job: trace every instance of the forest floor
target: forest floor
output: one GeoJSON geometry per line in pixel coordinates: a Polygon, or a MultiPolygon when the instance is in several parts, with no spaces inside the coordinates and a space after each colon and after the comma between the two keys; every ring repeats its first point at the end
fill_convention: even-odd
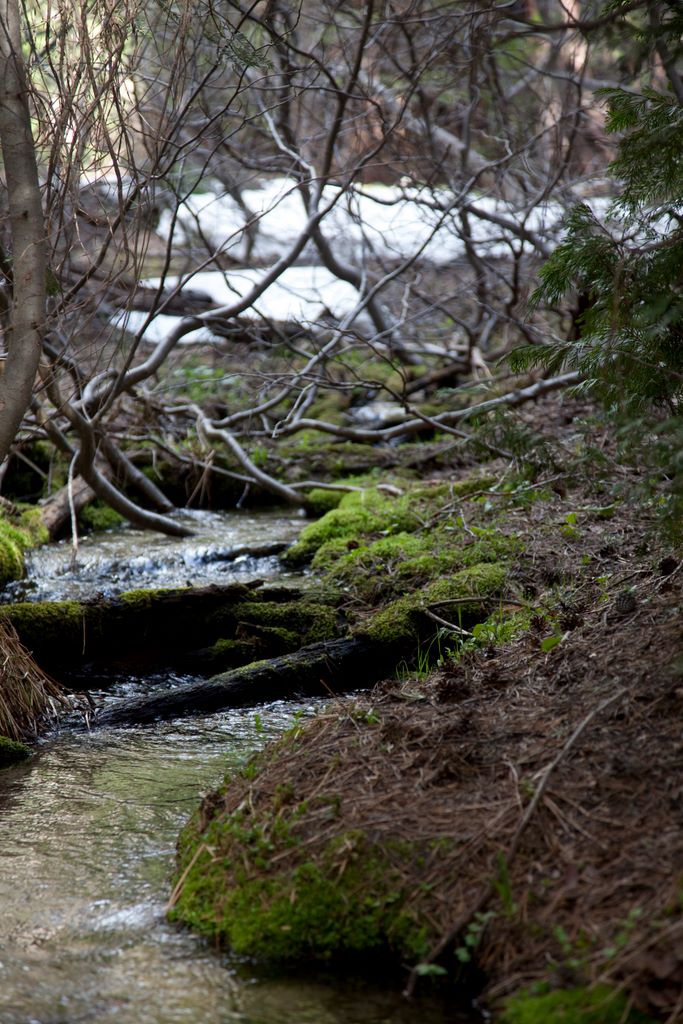
{"type": "MultiPolygon", "coordinates": [[[[337,933],[322,940],[300,906],[321,869],[326,883],[349,878],[339,905],[358,907],[375,898],[366,928],[384,930],[408,967],[408,992],[446,978],[479,993],[484,1006],[505,1006],[504,1021],[588,1021],[683,1020],[683,627],[683,564],[680,551],[655,528],[655,506],[631,504],[627,496],[638,487],[638,474],[620,464],[608,435],[592,425],[590,442],[604,457],[604,477],[597,481],[593,462],[555,468],[534,484],[517,477],[513,488],[490,482],[507,471],[495,461],[483,467],[488,476],[470,494],[446,501],[436,516],[419,509],[422,534],[459,529],[477,546],[498,534],[507,539],[505,584],[487,598],[487,616],[475,626],[445,599],[405,665],[359,699],[342,698],[266,752],[205,801],[181,844],[180,885],[174,896],[179,917],[220,939],[259,953],[260,936],[241,936],[224,921],[240,909],[224,893],[249,883],[253,928],[261,906],[264,931],[275,930],[295,948],[297,928],[318,941],[354,946],[357,937],[337,933]],[[237,842],[245,868],[225,868],[237,842]],[[206,887],[217,862],[219,902],[206,887]],[[567,989],[578,994],[576,1007],[557,1003],[567,989]],[[285,892],[289,917],[279,917],[278,894],[285,892]],[[534,991],[536,1009],[513,993],[534,991]],[[249,835],[235,821],[248,812],[249,835]],[[603,984],[620,994],[611,1003],[603,984]],[[372,875],[378,850],[380,874],[372,875]]],[[[361,623],[377,614],[367,581],[395,578],[393,609],[410,583],[383,538],[358,531],[356,539],[338,540],[312,571],[351,580],[352,556],[379,543],[376,560],[355,562],[366,585],[342,587],[342,601],[361,623]]],[[[586,410],[569,399],[549,398],[524,411],[528,423],[549,434],[565,430],[565,451],[579,451],[575,426],[586,410]]],[[[437,487],[472,477],[472,467],[441,466],[427,484],[437,487]]]]}

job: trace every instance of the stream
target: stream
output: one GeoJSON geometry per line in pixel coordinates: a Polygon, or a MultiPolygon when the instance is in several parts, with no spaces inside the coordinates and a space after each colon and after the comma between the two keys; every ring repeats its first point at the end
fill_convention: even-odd
{"type": "MultiPolygon", "coordinates": [[[[276,976],[249,962],[214,951],[194,935],[166,924],[164,913],[177,833],[202,794],[220,781],[227,770],[301,716],[312,714],[323,701],[284,702],[161,723],[149,728],[71,730],[68,726],[42,739],[31,761],[0,772],[0,1024],[298,1024],[424,1024],[481,1019],[456,1014],[439,1003],[403,1004],[396,987],[331,974],[276,976]]],[[[34,552],[29,577],[21,586],[22,597],[85,597],[139,586],[211,581],[215,571],[222,582],[278,573],[277,560],[226,561],[223,553],[249,541],[295,537],[299,523],[273,515],[245,516],[192,513],[198,536],[181,542],[125,529],[83,540],[75,566],[68,543],[34,552]]],[[[98,699],[111,702],[154,684],[175,685],[189,678],[169,675],[150,679],[123,678],[98,699]]]]}

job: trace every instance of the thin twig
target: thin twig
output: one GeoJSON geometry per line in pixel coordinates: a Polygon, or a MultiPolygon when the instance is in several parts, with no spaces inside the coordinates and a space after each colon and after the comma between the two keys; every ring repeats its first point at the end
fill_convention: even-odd
{"type": "Polygon", "coordinates": [[[459,635],[470,637],[473,635],[471,632],[448,621],[426,608],[422,609],[423,613],[438,624],[446,628],[450,631],[459,635]]]}

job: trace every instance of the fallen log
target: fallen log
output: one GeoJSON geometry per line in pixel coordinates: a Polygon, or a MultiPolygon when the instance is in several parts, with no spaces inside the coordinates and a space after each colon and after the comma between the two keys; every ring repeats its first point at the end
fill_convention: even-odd
{"type": "Polygon", "coordinates": [[[366,688],[393,671],[396,660],[396,650],[365,636],[357,636],[309,644],[294,653],[255,663],[202,680],[170,689],[158,690],[144,696],[123,700],[98,712],[93,724],[101,726],[148,724],[158,720],[193,714],[209,714],[231,707],[246,706],[284,698],[335,694],[366,688]]]}
{"type": "Polygon", "coordinates": [[[142,675],[167,668],[208,675],[339,636],[346,626],[335,607],[293,586],[272,586],[258,580],[219,586],[130,591],[110,599],[99,598],[83,602],[71,601],[19,602],[5,607],[3,612],[42,668],[61,682],[78,689],[92,686],[95,678],[100,685],[123,674],[142,675]]]}

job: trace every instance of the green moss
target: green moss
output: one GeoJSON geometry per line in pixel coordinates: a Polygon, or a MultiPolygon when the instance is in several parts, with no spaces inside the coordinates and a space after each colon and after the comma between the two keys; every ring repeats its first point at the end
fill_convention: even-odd
{"type": "Polygon", "coordinates": [[[78,519],[80,526],[84,529],[91,532],[108,530],[119,526],[124,520],[120,514],[102,502],[96,501],[83,508],[79,514],[78,519]]]}
{"type": "Polygon", "coordinates": [[[327,569],[327,581],[343,587],[365,602],[373,604],[380,599],[386,600],[405,592],[407,585],[417,586],[442,573],[452,571],[462,562],[457,550],[448,548],[437,530],[429,533],[414,534],[403,532],[366,544],[341,540],[331,541],[321,547],[314,557],[313,569],[327,569]]]}
{"type": "Polygon", "coordinates": [[[297,633],[282,627],[272,626],[259,626],[254,628],[254,634],[250,635],[249,627],[240,626],[240,631],[243,635],[238,639],[219,639],[209,649],[213,669],[219,671],[252,663],[259,659],[270,658],[297,650],[302,643],[297,633]]]}
{"type": "Polygon", "coordinates": [[[349,551],[360,547],[367,548],[367,543],[362,537],[357,539],[352,539],[345,537],[337,537],[323,544],[316,552],[311,563],[312,569],[325,571],[349,553],[349,551]]]}
{"type": "Polygon", "coordinates": [[[331,576],[341,582],[347,583],[350,577],[368,570],[374,571],[380,562],[385,566],[398,560],[403,560],[411,555],[422,554],[425,550],[425,538],[403,531],[399,533],[373,542],[363,538],[354,538],[338,537],[324,543],[317,551],[312,561],[312,569],[333,569],[331,576]]]}
{"type": "Polygon", "coordinates": [[[386,850],[375,847],[359,829],[338,834],[311,860],[280,868],[270,859],[275,851],[296,850],[294,827],[298,819],[308,811],[307,803],[285,815],[281,813],[266,828],[252,822],[248,814],[239,811],[226,818],[215,819],[200,837],[192,823],[181,843],[180,871],[187,870],[179,899],[171,916],[241,954],[287,962],[328,959],[352,956],[392,954],[412,960],[424,955],[428,945],[426,928],[408,910],[399,872],[391,858],[414,856],[411,844],[395,844],[388,858],[386,850]]]}
{"type": "MultiPolygon", "coordinates": [[[[149,610],[163,598],[175,592],[178,588],[141,588],[134,590],[128,591],[120,595],[118,599],[129,609],[149,610]]],[[[244,594],[249,593],[245,587],[244,594]]]]}
{"type": "Polygon", "coordinates": [[[0,530],[0,587],[11,581],[22,578],[24,571],[24,561],[22,548],[5,535],[4,531],[0,530]]]}
{"type": "Polygon", "coordinates": [[[502,533],[497,528],[484,529],[472,527],[470,533],[477,539],[462,548],[461,562],[463,566],[469,566],[485,562],[493,562],[509,558],[523,550],[523,543],[519,537],[502,533]]]}
{"type": "Polygon", "coordinates": [[[330,639],[338,635],[337,611],[326,605],[311,602],[297,601],[288,602],[246,601],[240,605],[238,615],[239,623],[280,629],[294,641],[291,649],[318,641],[330,639]]]}
{"type": "Polygon", "coordinates": [[[508,1000],[501,1016],[501,1024],[598,1024],[654,1024],[654,1019],[628,1007],[629,1001],[624,993],[615,991],[602,984],[593,988],[579,988],[534,994],[529,990],[522,990],[508,1000]]]}
{"type": "Polygon", "coordinates": [[[259,628],[258,639],[265,641],[265,645],[275,653],[284,653],[295,650],[300,646],[300,641],[298,633],[284,627],[272,626],[263,626],[259,628]]]}
{"type": "Polygon", "coordinates": [[[389,496],[369,488],[345,494],[334,509],[315,522],[304,528],[298,542],[284,554],[283,559],[291,565],[304,564],[323,548],[320,557],[321,563],[330,560],[330,552],[341,550],[341,542],[354,542],[362,538],[372,540],[401,533],[412,533],[424,526],[425,522],[451,503],[489,485],[490,477],[474,477],[455,483],[444,483],[428,486],[414,486],[407,493],[397,496],[389,496]]]}
{"type": "Polygon", "coordinates": [[[385,643],[392,643],[411,638],[418,639],[424,622],[423,609],[437,606],[443,602],[472,597],[472,603],[458,604],[460,615],[470,615],[481,611],[482,600],[500,593],[507,577],[507,567],[501,564],[479,563],[430,584],[389,604],[376,613],[362,626],[362,631],[373,639],[385,643]]]}
{"type": "Polygon", "coordinates": [[[311,418],[338,424],[342,424],[345,420],[345,413],[349,407],[351,398],[348,392],[342,391],[329,391],[315,401],[309,410],[308,414],[311,418]]]}
{"type": "Polygon", "coordinates": [[[0,769],[18,762],[25,760],[31,756],[31,749],[23,743],[13,740],[5,736],[0,735],[0,769]]]}
{"type": "Polygon", "coordinates": [[[49,532],[42,519],[42,511],[40,507],[36,506],[19,506],[21,511],[20,518],[20,528],[27,538],[27,542],[26,547],[32,547],[47,543],[50,539],[49,532]]]}
{"type": "Polygon", "coordinates": [[[17,522],[11,522],[6,518],[0,518],[0,587],[9,582],[22,577],[24,573],[24,554],[27,549],[47,540],[47,532],[38,518],[40,514],[38,510],[30,510],[24,512],[17,522]]]}
{"type": "Polygon", "coordinates": [[[242,640],[222,639],[215,642],[209,649],[210,665],[212,670],[221,671],[248,664],[256,660],[256,652],[257,646],[254,640],[242,640]]]}
{"type": "Polygon", "coordinates": [[[409,589],[425,585],[432,579],[478,564],[509,559],[521,546],[517,538],[507,536],[495,530],[479,531],[478,539],[472,541],[473,531],[452,527],[448,529],[440,528],[412,533],[401,532],[375,541],[335,539],[322,545],[313,558],[312,568],[326,572],[326,582],[342,587],[364,602],[374,604],[380,600],[390,600],[409,589]]]}
{"type": "Polygon", "coordinates": [[[86,610],[78,601],[59,601],[57,602],[21,602],[7,606],[6,613],[17,631],[23,643],[36,654],[56,648],[58,650],[76,643],[82,646],[86,617],[86,610]]]}
{"type": "Polygon", "coordinates": [[[320,547],[332,540],[352,540],[363,534],[378,533],[382,531],[395,532],[414,529],[418,523],[405,498],[388,498],[371,491],[347,493],[342,499],[339,507],[329,512],[321,519],[304,528],[298,542],[283,555],[284,561],[292,565],[302,564],[311,559],[320,547]]]}
{"type": "Polygon", "coordinates": [[[306,495],[309,505],[309,509],[312,515],[321,516],[332,510],[337,508],[345,492],[340,490],[332,490],[324,488],[314,488],[306,495]]]}

